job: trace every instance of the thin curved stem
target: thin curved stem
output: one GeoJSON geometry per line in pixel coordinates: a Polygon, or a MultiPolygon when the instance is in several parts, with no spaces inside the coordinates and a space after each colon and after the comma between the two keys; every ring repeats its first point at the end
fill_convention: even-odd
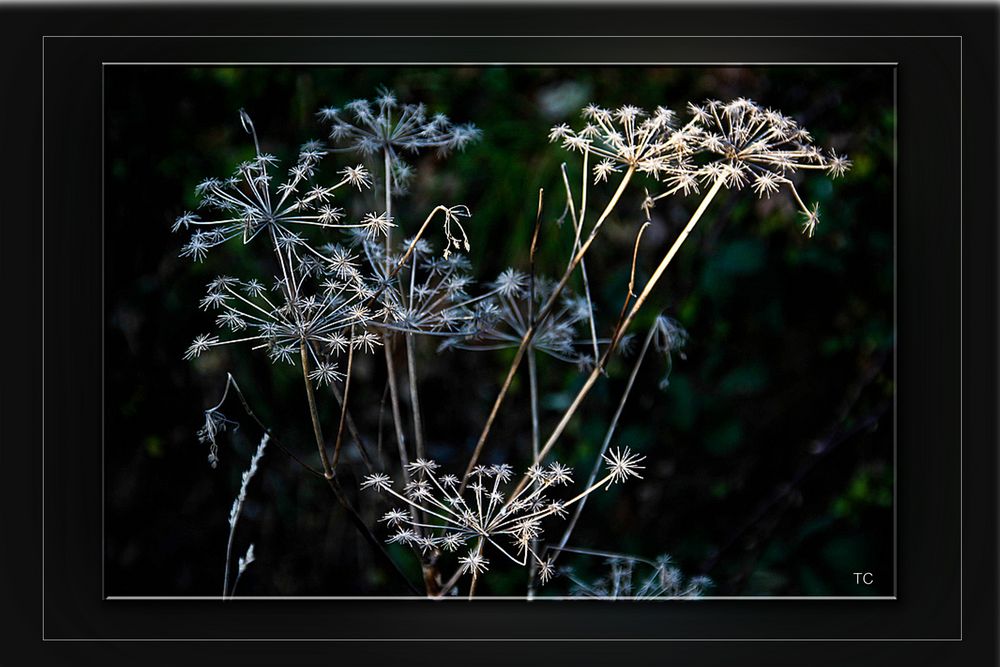
{"type": "MultiPolygon", "coordinates": [[[[616,329],[600,361],[594,368],[535,459],[534,463],[539,463],[547,456],[585,398],[602,373],[602,368],[613,352],[624,331],[629,327],[639,309],[646,300],[659,279],[722,186],[724,180],[719,177],[705,196],[674,243],[664,257],[625,317],[616,329]]],[[[527,477],[523,477],[514,493],[523,488],[527,483],[527,477]]]]}
{"type": "Polygon", "coordinates": [[[349,409],[344,408],[346,403],[344,395],[335,383],[330,383],[331,390],[336,400],[341,407],[346,410],[346,425],[347,429],[357,446],[363,462],[368,472],[371,473],[375,470],[370,456],[368,452],[363,439],[360,434],[349,409]]]}
{"type": "Polygon", "coordinates": [[[341,403],[341,413],[339,422],[331,468],[335,471],[339,458],[341,449],[343,433],[347,414],[348,401],[353,365],[353,356],[354,346],[348,346],[348,357],[343,396],[341,403]]]}
{"type": "Polygon", "coordinates": [[[546,302],[538,313],[537,321],[530,324],[522,337],[521,342],[516,352],[510,368],[481,433],[463,477],[462,486],[460,490],[464,490],[465,485],[483,450],[487,437],[512,383],[525,352],[537,332],[539,326],[551,313],[573,272],[589,249],[604,222],[614,209],[635,172],[635,167],[629,167],[612,198],[606,206],[587,239],[574,256],[559,282],[546,302]]]}
{"type": "Polygon", "coordinates": [[[413,333],[404,334],[406,346],[409,392],[413,424],[415,454],[418,459],[425,458],[425,454],[423,434],[423,428],[418,391],[417,384],[416,356],[415,343],[413,333]]]}
{"type": "Polygon", "coordinates": [[[301,362],[311,420],[314,436],[321,461],[323,465],[324,477],[332,479],[334,474],[329,461],[325,447],[323,434],[318,412],[314,389],[310,377],[310,361],[305,340],[300,340],[300,346],[301,362]]]}
{"type": "MultiPolygon", "coordinates": [[[[607,430],[605,437],[586,485],[589,486],[593,484],[602,467],[602,459],[608,448],[615,432],[619,421],[642,364],[652,342],[656,329],[656,323],[650,328],[623,392],[615,413],[607,430]]],[[[586,497],[577,505],[555,550],[556,554],[552,558],[553,563],[566,545],[578,521],[586,502],[586,497]]]]}

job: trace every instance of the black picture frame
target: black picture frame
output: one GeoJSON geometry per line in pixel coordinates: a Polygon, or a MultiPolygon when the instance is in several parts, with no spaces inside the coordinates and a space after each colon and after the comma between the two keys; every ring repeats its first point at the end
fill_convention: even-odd
{"type": "Polygon", "coordinates": [[[173,664],[199,657],[214,664],[306,664],[330,659],[356,664],[454,659],[484,664],[560,662],[642,664],[997,664],[996,252],[997,248],[997,7],[629,6],[454,7],[444,6],[261,6],[5,8],[2,23],[5,140],[2,268],[9,295],[0,467],[7,475],[2,491],[5,639],[0,655],[18,665],[43,658],[51,664],[173,664]],[[382,600],[268,601],[224,605],[205,601],[106,601],[101,596],[102,465],[101,460],[101,239],[101,63],[116,61],[235,62],[350,61],[375,35],[393,38],[361,60],[405,61],[415,45],[434,62],[887,62],[896,63],[899,119],[897,184],[898,586],[895,600],[706,601],[698,604],[541,604],[483,600],[473,605],[382,600]]]}

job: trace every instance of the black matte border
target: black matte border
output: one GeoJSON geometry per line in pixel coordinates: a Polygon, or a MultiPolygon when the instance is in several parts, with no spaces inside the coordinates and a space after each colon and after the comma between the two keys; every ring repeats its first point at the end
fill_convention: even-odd
{"type": "Polygon", "coordinates": [[[167,637],[233,637],[241,641],[194,646],[215,664],[286,664],[322,660],[507,663],[559,658],[580,663],[649,661],[691,664],[996,664],[996,222],[997,14],[995,9],[797,9],[784,6],[699,10],[688,7],[625,9],[404,9],[369,11],[331,8],[168,10],[60,10],[43,14],[9,11],[2,17],[4,102],[0,108],[8,159],[3,161],[5,196],[0,198],[4,283],[8,287],[6,371],[17,381],[4,384],[0,471],[6,472],[0,509],[7,535],[0,550],[7,643],[0,650],[5,658],[15,646],[74,664],[175,663],[194,652],[188,643],[56,643],[60,639],[167,637]],[[893,601],[724,601],[667,605],[562,603],[346,601],[217,603],[188,601],[112,602],[101,600],[100,480],[101,274],[100,62],[128,60],[299,61],[413,60],[415,41],[398,38],[375,50],[363,39],[45,39],[45,198],[41,192],[41,35],[78,34],[497,34],[705,34],[713,34],[952,35],[951,39],[887,38],[426,39],[419,44],[422,61],[699,62],[866,61],[899,62],[898,355],[899,600],[893,601]],[[44,247],[45,611],[40,593],[41,547],[41,335],[43,243],[44,247]],[[463,645],[384,643],[385,634],[428,639],[566,638],[569,642],[463,645]],[[356,643],[270,644],[244,640],[275,637],[370,638],[356,643]],[[610,637],[674,638],[670,643],[604,643],[610,637]],[[959,488],[959,432],[964,435],[964,489],[959,488]],[[869,641],[813,642],[840,637],[869,641]]]}

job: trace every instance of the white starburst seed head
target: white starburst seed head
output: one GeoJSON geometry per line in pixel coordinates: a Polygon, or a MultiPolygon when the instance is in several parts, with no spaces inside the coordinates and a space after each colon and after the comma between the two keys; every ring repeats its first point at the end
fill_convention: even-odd
{"type": "Polygon", "coordinates": [[[391,488],[392,482],[391,478],[387,475],[382,473],[376,473],[365,476],[365,477],[359,487],[362,489],[374,488],[377,492],[385,491],[391,488]]]}
{"type": "Polygon", "coordinates": [[[610,478],[607,488],[616,483],[622,483],[630,477],[642,478],[638,471],[642,470],[646,467],[640,464],[646,457],[642,455],[634,453],[627,447],[623,448],[618,448],[611,450],[603,457],[608,466],[610,478]]]}
{"type": "Polygon", "coordinates": [[[488,571],[489,560],[480,554],[472,551],[467,555],[458,559],[462,567],[462,571],[468,573],[475,575],[479,575],[488,571]]]}

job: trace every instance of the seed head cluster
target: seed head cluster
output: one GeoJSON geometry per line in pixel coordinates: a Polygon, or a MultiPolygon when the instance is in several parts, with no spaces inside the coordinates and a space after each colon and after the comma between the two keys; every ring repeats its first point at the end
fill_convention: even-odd
{"type": "MultiPolygon", "coordinates": [[[[241,109],[240,122],[253,141],[255,157],[238,165],[229,177],[205,179],[195,189],[199,206],[177,217],[171,229],[190,234],[179,255],[203,263],[212,249],[231,241],[265,246],[272,261],[265,276],[239,278],[223,274],[209,282],[199,307],[214,315],[214,331],[196,336],[183,356],[192,360],[213,348],[242,343],[264,351],[273,363],[301,364],[310,402],[314,387],[342,386],[346,398],[353,353],[371,353],[399,334],[436,340],[439,350],[529,350],[597,372],[602,347],[621,340],[620,351],[628,351],[630,337],[598,338],[585,266],[583,297],[566,288],[569,278],[630,178],[639,173],[658,183],[659,193],[645,196],[646,214],[663,197],[694,195],[710,188],[702,208],[719,189],[750,190],[760,199],[788,189],[805,220],[802,231],[812,236],[819,221],[818,207],[804,204],[794,182],[798,172],[818,169],[835,179],[852,167],[848,157],[815,147],[812,136],[796,120],[744,98],[688,104],[683,120],[663,105],[649,111],[628,104],[612,110],[591,103],[582,110],[583,126],[576,130],[564,123],[552,128],[548,139],[582,156],[586,186],[617,180],[622,184],[583,246],[581,242],[585,205],[572,212],[576,234],[573,259],[562,280],[549,279],[532,273],[509,267],[492,280],[477,285],[467,256],[471,246],[465,226],[472,213],[465,205],[437,206],[418,230],[393,216],[392,197],[404,192],[415,171],[407,160],[428,149],[444,155],[480,139],[480,129],[429,112],[423,104],[401,104],[393,93],[383,89],[372,101],[360,99],[320,110],[317,117],[329,126],[328,140],[303,143],[289,164],[261,150],[253,120],[241,109]],[[382,211],[354,205],[344,195],[368,191],[379,178],[385,187],[382,211]],[[344,152],[368,164],[331,165],[344,152]],[[438,250],[426,229],[437,213],[438,250]],[[411,235],[396,243],[394,228],[411,235]]],[[[608,449],[614,427],[609,431],[585,488],[573,492],[573,470],[558,462],[542,463],[559,430],[518,480],[511,464],[473,466],[479,447],[464,477],[439,473],[440,466],[420,453],[411,463],[397,422],[401,485],[387,472],[370,472],[359,485],[395,502],[380,520],[390,530],[386,542],[411,547],[427,563],[451,553],[460,575],[481,576],[498,560],[530,567],[543,585],[559,573],[571,582],[574,595],[608,598],[693,597],[712,583],[704,578],[687,579],[665,556],[653,561],[606,553],[610,574],[592,582],[567,569],[558,571],[542,545],[546,527],[596,491],[642,478],[645,457],[626,448],[608,449]]],[[[677,321],[660,315],[646,340],[667,360],[666,384],[673,354],[682,354],[688,335],[677,321]]],[[[221,404],[207,411],[198,437],[209,446],[211,466],[218,464],[218,434],[237,425],[219,412],[221,404]]],[[[270,436],[262,438],[230,513],[230,544],[247,491],[270,436]]],[[[314,431],[329,481],[338,462],[328,465],[316,409],[312,409],[314,431]]],[[[419,433],[415,365],[408,357],[414,431],[419,433]]],[[[239,576],[254,559],[252,544],[237,566],[239,576]]]]}
{"type": "Polygon", "coordinates": [[[506,464],[476,467],[472,472],[471,481],[463,490],[458,476],[438,473],[440,467],[435,461],[419,459],[409,465],[410,480],[400,493],[393,488],[393,481],[387,474],[377,473],[367,476],[361,484],[361,489],[371,489],[394,498],[404,505],[386,513],[381,519],[394,531],[386,541],[410,546],[425,554],[462,551],[463,555],[459,560],[465,572],[477,575],[488,570],[489,561],[483,554],[487,544],[509,560],[523,566],[533,560],[540,568],[540,576],[552,576],[546,561],[537,554],[532,545],[543,536],[545,519],[566,517],[568,508],[593,492],[639,475],[644,457],[624,448],[605,457],[608,467],[606,477],[568,499],[558,499],[552,494],[555,489],[570,485],[573,480],[573,470],[557,462],[546,465],[532,464],[512,492],[508,487],[513,478],[513,467],[506,464]]]}

